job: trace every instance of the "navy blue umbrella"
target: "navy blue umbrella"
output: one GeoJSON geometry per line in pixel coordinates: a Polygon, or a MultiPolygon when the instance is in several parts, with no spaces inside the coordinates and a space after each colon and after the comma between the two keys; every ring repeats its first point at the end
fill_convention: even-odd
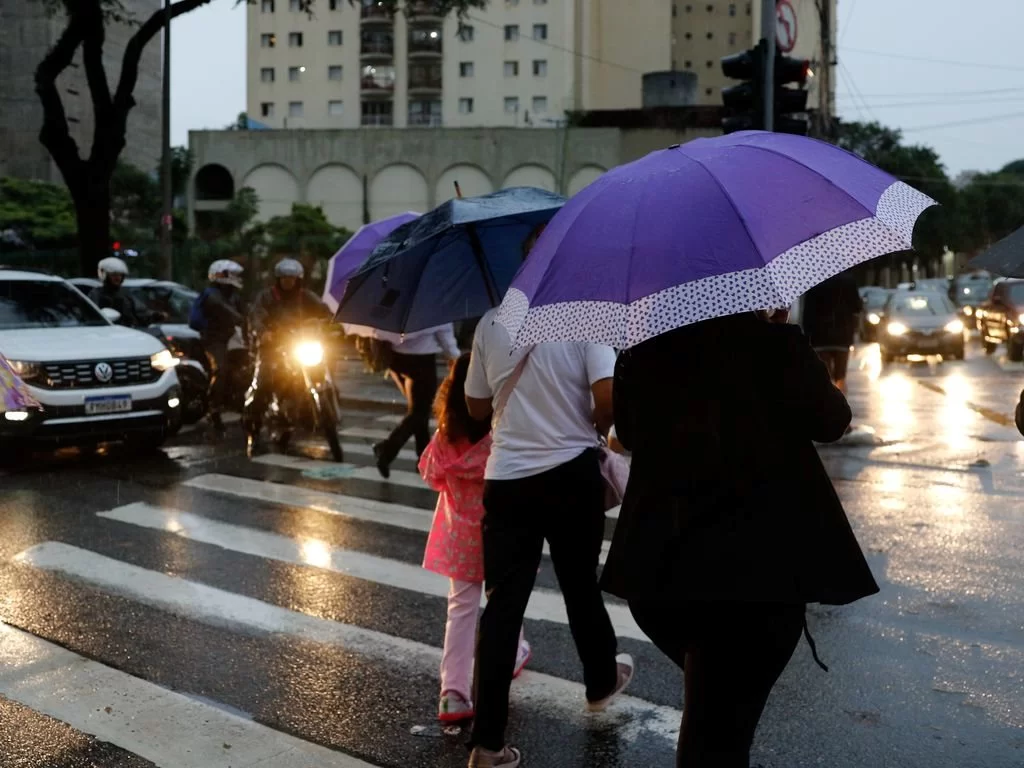
{"type": "Polygon", "coordinates": [[[523,260],[523,243],[539,225],[546,224],[565,203],[565,197],[537,188],[517,187],[478,197],[453,199],[395,230],[376,247],[365,262],[351,277],[336,317],[340,321],[400,333],[414,332],[457,321],[478,318],[500,302],[523,260]]]}
{"type": "Polygon", "coordinates": [[[1001,276],[1016,278],[1024,277],[1024,226],[990,247],[970,262],[969,266],[976,269],[983,269],[1001,276]]]}

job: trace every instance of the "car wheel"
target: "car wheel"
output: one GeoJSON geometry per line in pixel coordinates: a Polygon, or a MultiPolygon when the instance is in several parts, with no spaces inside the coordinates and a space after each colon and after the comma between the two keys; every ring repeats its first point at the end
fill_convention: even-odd
{"type": "Polygon", "coordinates": [[[990,356],[994,354],[997,348],[997,344],[983,339],[983,347],[985,354],[990,356]]]}

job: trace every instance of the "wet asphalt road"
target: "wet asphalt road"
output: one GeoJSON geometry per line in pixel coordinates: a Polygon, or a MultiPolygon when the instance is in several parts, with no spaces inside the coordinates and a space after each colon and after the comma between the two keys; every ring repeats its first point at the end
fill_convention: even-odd
{"type": "MultiPolygon", "coordinates": [[[[442,734],[433,724],[438,692],[436,657],[443,637],[445,600],[419,566],[434,497],[411,477],[414,461],[400,458],[393,483],[385,483],[365,469],[372,433],[389,428],[385,412],[370,409],[346,413],[347,443],[364,446],[340,468],[326,461],[317,442],[299,443],[285,456],[251,464],[241,452],[239,433],[217,446],[196,432],[181,435],[159,456],[144,458],[121,454],[41,456],[0,476],[0,620],[103,666],[89,703],[31,706],[32,664],[18,666],[21,635],[0,631],[0,766],[296,765],[282,756],[247,762],[241,753],[249,734],[217,740],[223,762],[158,760],[161,724],[136,727],[145,709],[124,691],[138,681],[183,694],[203,712],[221,712],[381,766],[463,766],[466,758],[463,733],[442,734]]],[[[1024,448],[1009,418],[1024,380],[1024,368],[985,357],[974,347],[966,363],[898,364],[881,370],[874,347],[863,347],[851,367],[850,396],[859,430],[847,443],[821,449],[883,592],[850,607],[811,607],[810,626],[830,673],[819,671],[802,642],[771,699],[758,734],[754,760],[770,767],[825,766],[1020,767],[1024,762],[1024,448]]],[[[582,716],[581,674],[566,624],[540,608],[525,626],[535,652],[527,673],[514,684],[514,710],[509,732],[530,766],[670,766],[681,697],[680,673],[640,637],[623,636],[621,647],[639,660],[631,697],[600,718],[582,716]]],[[[545,559],[537,587],[557,599],[550,562],[545,559]]],[[[201,734],[177,728],[173,739],[186,744],[201,734]]]]}

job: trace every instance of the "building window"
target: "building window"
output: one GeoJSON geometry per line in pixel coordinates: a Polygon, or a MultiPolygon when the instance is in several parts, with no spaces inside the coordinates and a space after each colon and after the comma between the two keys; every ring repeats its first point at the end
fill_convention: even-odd
{"type": "Polygon", "coordinates": [[[293,32],[289,34],[289,47],[303,47],[303,33],[299,32],[293,32]]]}
{"type": "Polygon", "coordinates": [[[536,77],[546,77],[548,72],[548,64],[547,60],[533,60],[533,75],[536,77]]]}
{"type": "Polygon", "coordinates": [[[685,11],[688,13],[692,12],[692,5],[689,5],[689,4],[685,6],[685,11]]]}
{"type": "Polygon", "coordinates": [[[706,9],[708,13],[712,13],[714,9],[714,6],[710,4],[706,5],[706,9]]]}
{"type": "Polygon", "coordinates": [[[548,4],[548,0],[533,0],[533,4],[536,5],[546,5],[548,4]]]}
{"type": "Polygon", "coordinates": [[[713,69],[713,62],[711,61],[707,61],[706,64],[707,68],[711,69],[712,67],[713,69]]]}
{"type": "Polygon", "coordinates": [[[301,12],[302,8],[300,0],[289,0],[289,10],[292,12],[301,12]]]}
{"type": "Polygon", "coordinates": [[[707,39],[713,39],[713,32],[709,31],[706,36],[707,36],[707,39]]]}
{"type": "Polygon", "coordinates": [[[423,100],[419,101],[410,101],[408,109],[408,126],[419,126],[438,127],[442,125],[442,102],[438,100],[423,100]]]}
{"type": "Polygon", "coordinates": [[[516,61],[506,61],[504,64],[504,75],[506,78],[513,77],[517,77],[519,74],[519,63],[516,61]]]}
{"type": "Polygon", "coordinates": [[[707,96],[711,96],[713,93],[713,89],[711,88],[706,88],[706,94],[707,96]]]}
{"type": "Polygon", "coordinates": [[[458,36],[462,42],[473,42],[475,35],[475,29],[473,26],[464,24],[459,27],[458,36]]]}
{"type": "Polygon", "coordinates": [[[276,36],[272,34],[261,34],[260,41],[261,39],[261,48],[274,48],[276,45],[276,36]]]}
{"type": "Polygon", "coordinates": [[[735,3],[730,3],[728,10],[729,16],[735,17],[737,13],[737,7],[735,3]]]}
{"type": "Polygon", "coordinates": [[[340,100],[330,100],[328,103],[328,115],[332,117],[338,117],[343,115],[343,102],[340,100]]]}
{"type": "Polygon", "coordinates": [[[302,117],[304,113],[303,101],[293,101],[289,103],[289,117],[296,118],[302,117]]]}
{"type": "Polygon", "coordinates": [[[512,7],[520,5],[519,4],[519,0],[505,0],[506,7],[507,6],[512,7]]]}
{"type": "Polygon", "coordinates": [[[458,103],[459,113],[462,114],[472,114],[474,111],[474,98],[460,98],[458,103]]]}
{"type": "Polygon", "coordinates": [[[687,69],[691,69],[692,67],[692,62],[688,60],[684,62],[684,68],[687,69]]]}
{"type": "Polygon", "coordinates": [[[460,77],[466,78],[470,78],[474,76],[474,62],[460,62],[459,69],[460,77]]]}
{"type": "Polygon", "coordinates": [[[514,41],[518,40],[520,35],[519,30],[519,25],[505,25],[504,30],[504,39],[507,41],[514,41]]]}
{"type": "Polygon", "coordinates": [[[736,44],[737,40],[737,36],[735,32],[730,32],[729,35],[729,44],[732,45],[736,44]]]}
{"type": "Polygon", "coordinates": [[[274,117],[274,102],[262,102],[260,108],[261,116],[265,118],[270,118],[274,117]]]}
{"type": "Polygon", "coordinates": [[[752,13],[752,3],[748,2],[746,5],[746,15],[750,16],[752,13]]]}
{"type": "Polygon", "coordinates": [[[533,24],[533,38],[536,40],[548,40],[548,24],[533,24]]]}
{"type": "Polygon", "coordinates": [[[261,7],[261,13],[274,13],[275,7],[274,0],[262,0],[261,7]]]}
{"type": "Polygon", "coordinates": [[[275,80],[275,72],[274,68],[270,67],[271,68],[262,68],[260,72],[261,82],[266,83],[273,83],[275,80]]]}
{"type": "Polygon", "coordinates": [[[328,46],[341,46],[343,43],[343,34],[341,30],[330,30],[328,33],[328,46]]]}
{"type": "Polygon", "coordinates": [[[674,18],[678,16],[678,8],[676,3],[672,3],[672,17],[674,18]]]}
{"type": "Polygon", "coordinates": [[[685,39],[689,40],[692,39],[692,33],[688,32],[686,32],[684,36],[686,38],[685,39]]]}
{"type": "Polygon", "coordinates": [[[548,100],[546,96],[534,96],[532,99],[532,109],[534,113],[546,113],[548,108],[548,100]]]}
{"type": "Polygon", "coordinates": [[[361,104],[362,116],[361,121],[363,126],[389,126],[393,125],[393,101],[366,101],[361,104]]]}
{"type": "Polygon", "coordinates": [[[335,11],[339,10],[341,6],[342,0],[329,0],[328,5],[330,11],[335,11]]]}
{"type": "Polygon", "coordinates": [[[507,113],[517,113],[519,110],[519,97],[504,97],[504,111],[507,113]]]}
{"type": "Polygon", "coordinates": [[[343,78],[343,69],[342,65],[330,65],[328,68],[328,79],[331,81],[341,81],[343,78]]]}
{"type": "Polygon", "coordinates": [[[300,82],[302,73],[306,70],[304,66],[293,66],[289,68],[289,82],[300,82]]]}

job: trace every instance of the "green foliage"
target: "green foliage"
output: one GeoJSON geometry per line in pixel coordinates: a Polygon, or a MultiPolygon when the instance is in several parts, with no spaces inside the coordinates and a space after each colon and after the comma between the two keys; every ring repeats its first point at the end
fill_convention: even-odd
{"type": "Polygon", "coordinates": [[[269,220],[264,227],[268,249],[272,255],[292,255],[317,259],[328,259],[352,234],[346,230],[337,228],[328,222],[322,208],[302,203],[293,203],[291,213],[287,216],[276,216],[269,220]]]}
{"type": "Polygon", "coordinates": [[[19,241],[29,248],[60,248],[73,246],[76,234],[76,221],[74,204],[65,186],[12,178],[0,178],[0,234],[9,233],[10,244],[16,245],[19,241]]]}
{"type": "Polygon", "coordinates": [[[984,249],[1021,227],[1024,222],[1024,173],[1013,168],[1024,169],[1024,161],[1016,161],[997,173],[977,175],[961,192],[959,198],[959,217],[962,236],[960,245],[962,250],[972,252],[984,249]]]}

